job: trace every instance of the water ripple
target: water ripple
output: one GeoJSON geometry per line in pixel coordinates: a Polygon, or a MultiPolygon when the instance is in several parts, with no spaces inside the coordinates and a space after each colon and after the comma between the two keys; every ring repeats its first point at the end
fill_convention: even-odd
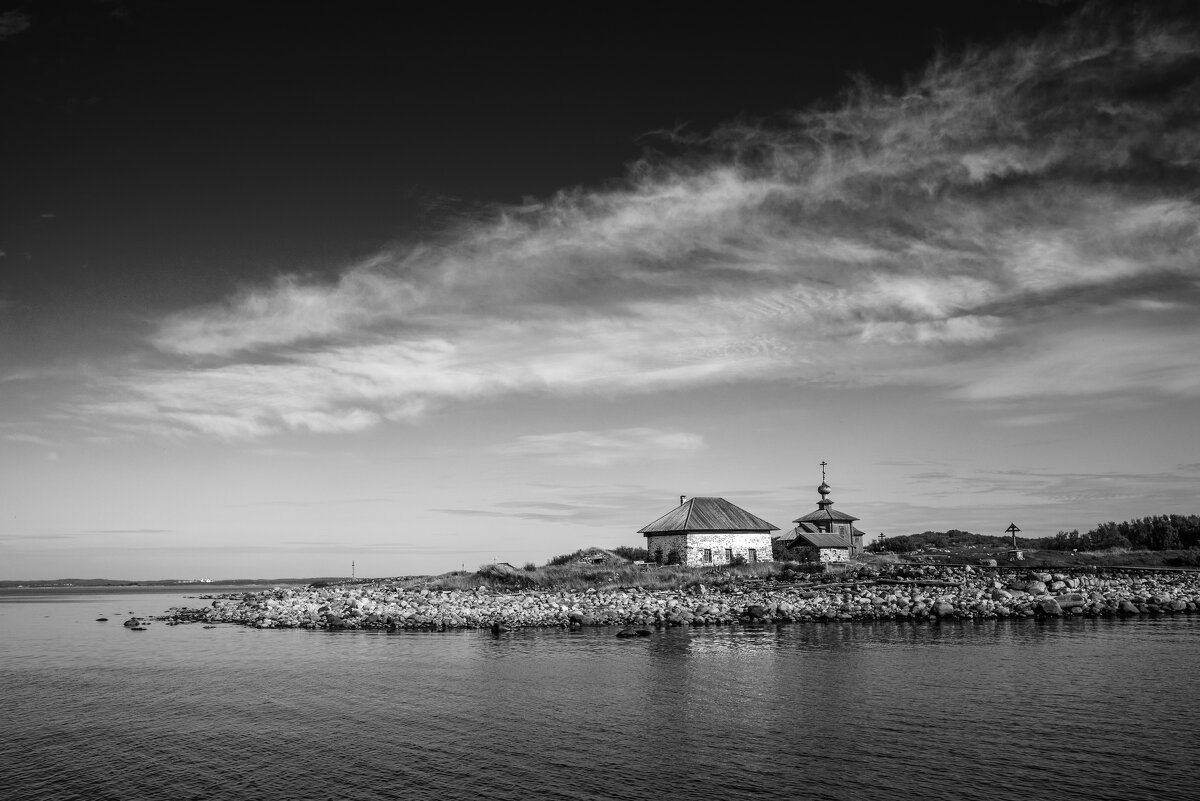
{"type": "Polygon", "coordinates": [[[1189,798],[1200,777],[1195,761],[1200,710],[1191,693],[1200,641],[1200,617],[1131,621],[1005,621],[947,626],[896,623],[667,630],[640,640],[618,641],[610,630],[513,632],[496,638],[485,632],[380,634],[153,626],[141,634],[94,622],[94,610],[167,606],[161,598],[119,596],[77,604],[0,604],[6,646],[0,654],[0,695],[7,736],[0,738],[0,786],[6,799],[366,799],[468,798],[661,801],[678,798],[769,799],[1023,799],[1066,795],[1092,799],[1189,798]]]}

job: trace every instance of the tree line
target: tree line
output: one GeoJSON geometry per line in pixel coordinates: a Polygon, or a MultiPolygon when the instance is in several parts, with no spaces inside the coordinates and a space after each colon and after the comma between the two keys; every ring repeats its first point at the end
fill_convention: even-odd
{"type": "MultiPolygon", "coordinates": [[[[1200,548],[1200,515],[1170,515],[1151,516],[1119,523],[1113,522],[1102,523],[1082,535],[1078,530],[1062,531],[1051,537],[1017,539],[1018,547],[1037,550],[1068,550],[1095,551],[1117,548],[1136,550],[1170,550],[1200,548]]],[[[953,529],[945,532],[927,531],[917,534],[880,538],[869,545],[868,550],[875,552],[884,551],[904,553],[931,548],[956,548],[970,546],[997,548],[1011,547],[1012,539],[1006,536],[984,535],[953,529]]]]}
{"type": "Polygon", "coordinates": [[[1200,547],[1200,515],[1172,515],[1151,516],[1119,523],[1112,522],[1102,523],[1082,535],[1078,530],[1058,532],[1054,537],[1039,540],[1039,548],[1053,550],[1072,550],[1093,551],[1114,548],[1125,548],[1137,550],[1173,550],[1200,547]]]}

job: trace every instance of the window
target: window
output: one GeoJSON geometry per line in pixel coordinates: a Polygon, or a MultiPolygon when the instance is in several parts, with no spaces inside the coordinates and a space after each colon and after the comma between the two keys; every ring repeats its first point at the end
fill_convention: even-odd
{"type": "Polygon", "coordinates": [[[703,561],[707,563],[712,563],[712,549],[707,548],[703,550],[703,561]]]}
{"type": "Polygon", "coordinates": [[[758,562],[757,555],[757,550],[752,548],[748,550],[748,558],[749,562],[754,563],[758,562]]]}
{"type": "Polygon", "coordinates": [[[725,557],[727,562],[732,562],[733,558],[733,552],[732,548],[725,548],[725,557]]]}

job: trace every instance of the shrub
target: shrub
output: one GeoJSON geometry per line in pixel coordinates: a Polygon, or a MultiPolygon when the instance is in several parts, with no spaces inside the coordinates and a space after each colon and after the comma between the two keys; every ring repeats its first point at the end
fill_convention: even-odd
{"type": "Polygon", "coordinates": [[[729,565],[732,567],[739,567],[748,564],[747,559],[744,555],[736,554],[730,560],[729,565]]]}
{"type": "Polygon", "coordinates": [[[584,551],[581,549],[568,554],[563,554],[553,557],[547,562],[547,566],[556,566],[568,564],[577,560],[583,555],[584,551]]]}
{"type": "Polygon", "coordinates": [[[611,550],[616,554],[631,561],[649,561],[651,558],[649,551],[645,547],[619,546],[611,550]]]}
{"type": "Polygon", "coordinates": [[[528,572],[534,572],[538,569],[537,565],[533,562],[526,562],[523,567],[524,570],[528,572]]]}

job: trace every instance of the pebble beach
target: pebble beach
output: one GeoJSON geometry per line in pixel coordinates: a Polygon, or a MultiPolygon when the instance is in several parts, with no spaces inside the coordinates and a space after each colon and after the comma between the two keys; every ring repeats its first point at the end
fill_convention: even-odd
{"type": "Polygon", "coordinates": [[[301,588],[277,588],[261,592],[204,597],[208,604],[197,608],[173,608],[160,618],[168,623],[232,624],[260,628],[431,630],[590,626],[645,627],[786,623],[813,621],[936,620],[1083,616],[1104,617],[1195,613],[1200,607],[1200,573],[1109,570],[1079,574],[925,566],[859,571],[838,577],[816,576],[807,581],[733,580],[716,587],[699,584],[675,590],[645,590],[631,587],[561,591],[540,589],[506,590],[481,586],[471,590],[403,589],[386,581],[301,588]]]}

